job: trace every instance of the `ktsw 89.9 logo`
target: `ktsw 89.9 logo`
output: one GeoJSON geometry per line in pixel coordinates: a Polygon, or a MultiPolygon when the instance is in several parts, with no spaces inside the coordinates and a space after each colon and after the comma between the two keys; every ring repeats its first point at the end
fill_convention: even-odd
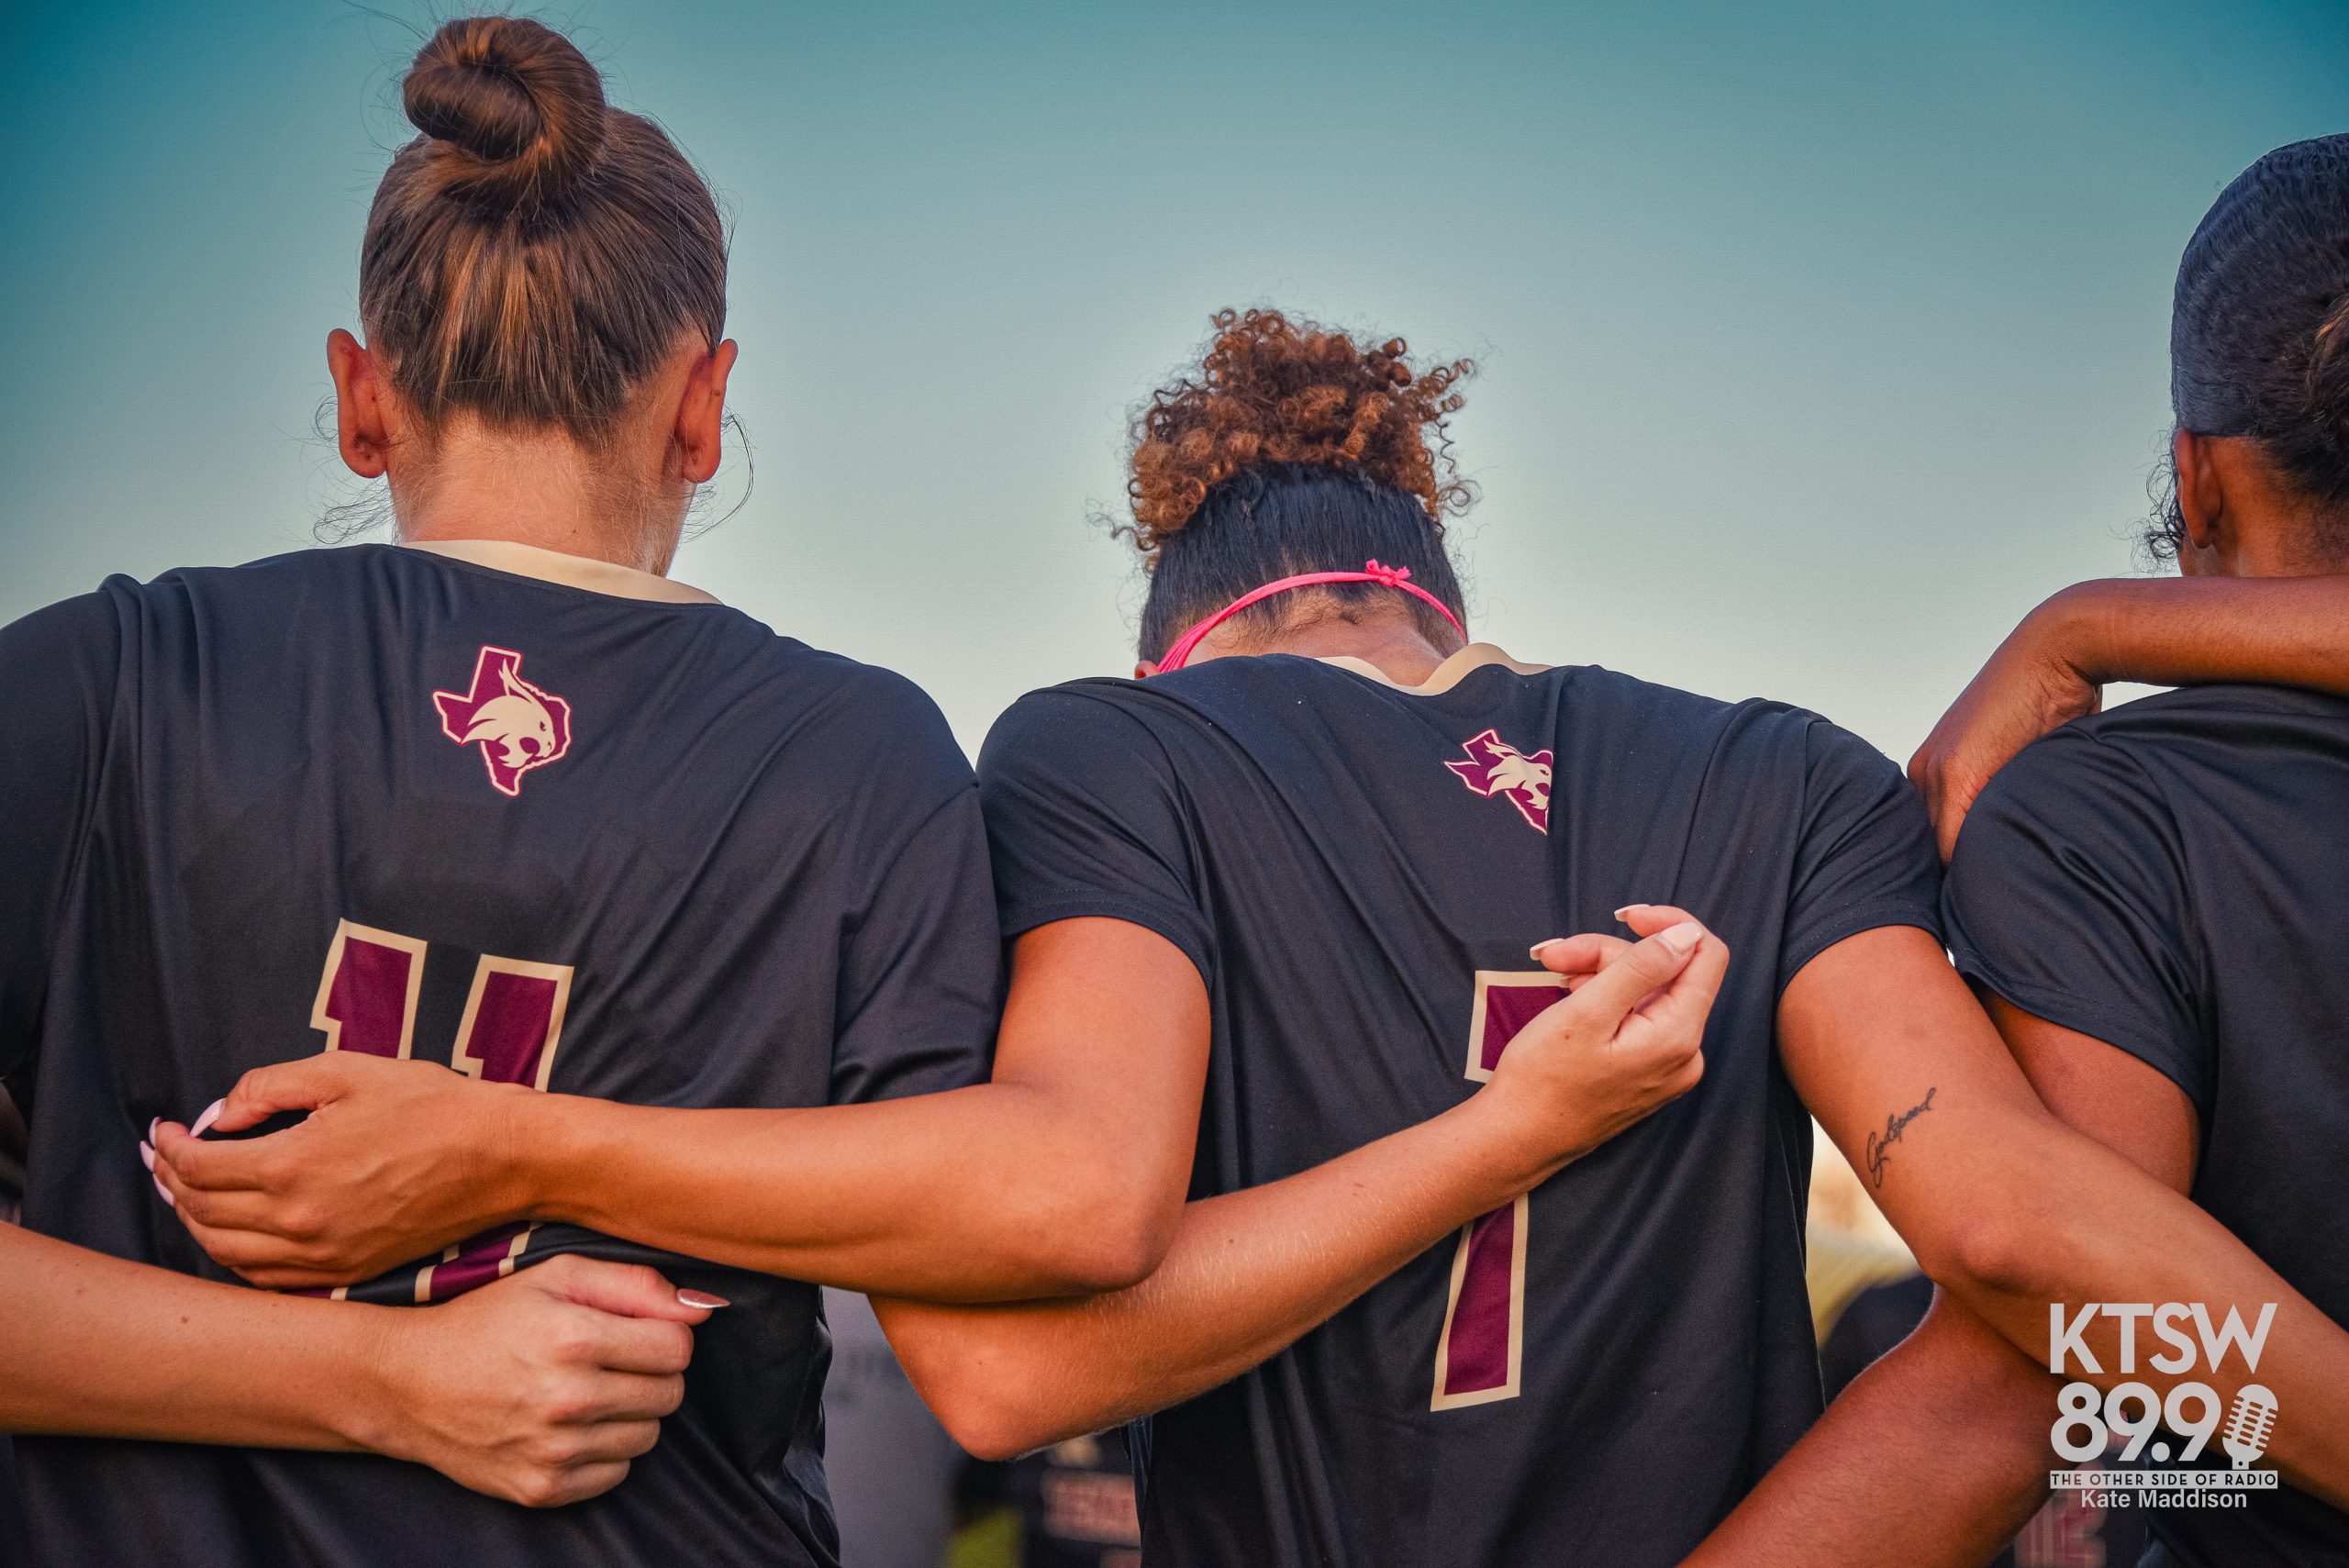
{"type": "Polygon", "coordinates": [[[2243,1507],[2244,1491],[2272,1489],[2277,1482],[2273,1470],[2253,1470],[2272,1440],[2278,1411],[2273,1391],[2253,1381],[2276,1310],[2274,1303],[2262,1306],[2254,1326],[2247,1327],[2233,1306],[2216,1322],[2204,1303],[2134,1304],[2051,1305],[2050,1372],[2074,1377],[2061,1387],[2050,1443],[2057,1456],[2074,1465],[2113,1460],[2124,1465],[2177,1463],[2177,1470],[2057,1470],[2050,1480],[2058,1488],[2107,1492],[2104,1502],[2121,1502],[2132,1490],[2142,1507],[2243,1507]],[[2169,1382],[2167,1394],[2135,1377],[2142,1355],[2145,1368],[2168,1379],[2200,1371],[2205,1376],[2169,1382]],[[2109,1370],[2089,1340],[2094,1332],[2122,1380],[2104,1388],[2078,1374],[2104,1378],[2109,1370]],[[2228,1468],[2188,1469],[2214,1445],[2232,1462],[2228,1468]],[[2230,1358],[2241,1368],[2232,1405],[2212,1384],[2232,1382],[2230,1358]]]}

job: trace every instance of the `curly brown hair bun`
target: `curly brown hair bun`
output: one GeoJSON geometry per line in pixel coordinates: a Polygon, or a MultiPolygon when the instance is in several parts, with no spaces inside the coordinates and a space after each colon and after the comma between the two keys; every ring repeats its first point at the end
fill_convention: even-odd
{"type": "Polygon", "coordinates": [[[1342,469],[1417,497],[1433,525],[1465,510],[1474,499],[1473,486],[1456,473],[1445,422],[1465,401],[1455,387],[1475,373],[1468,359],[1422,369],[1411,364],[1403,339],[1366,346],[1342,331],[1262,308],[1219,311],[1213,318],[1214,335],[1195,373],[1157,392],[1134,419],[1128,492],[1132,510],[1131,538],[1145,557],[1153,557],[1188,523],[1214,486],[1252,467],[1280,465],[1342,469]]]}

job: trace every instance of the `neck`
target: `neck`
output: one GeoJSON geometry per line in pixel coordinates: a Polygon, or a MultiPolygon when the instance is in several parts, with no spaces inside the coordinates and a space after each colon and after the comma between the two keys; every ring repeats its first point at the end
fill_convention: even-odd
{"type": "Polygon", "coordinates": [[[1397,685],[1424,684],[1453,649],[1440,649],[1420,631],[1415,617],[1391,613],[1355,622],[1334,616],[1317,617],[1299,625],[1285,627],[1269,638],[1254,639],[1237,634],[1225,640],[1230,622],[1208,634],[1192,658],[1195,663],[1201,655],[1215,656],[1284,653],[1316,659],[1352,658],[1367,662],[1397,685]]]}
{"type": "Polygon", "coordinates": [[[2349,571],[2349,562],[2321,547],[2312,528],[2304,526],[2238,530],[2232,537],[2211,545],[2188,544],[2178,551],[2178,565],[2183,575],[2252,578],[2278,578],[2339,574],[2349,571]]]}
{"type": "Polygon", "coordinates": [[[2188,575],[2272,578],[2336,574],[2349,569],[2339,542],[2349,530],[2349,520],[2329,516],[2321,506],[2289,484],[2258,441],[2242,437],[2195,437],[2194,463],[2181,470],[2180,500],[2184,506],[2188,536],[2178,556],[2180,570],[2188,575]],[[2194,482],[2190,491],[2184,482],[2190,472],[2194,482]]]}
{"type": "Polygon", "coordinates": [[[508,540],[665,576],[679,543],[684,509],[676,501],[617,475],[566,435],[534,432],[509,434],[474,427],[439,437],[426,460],[389,476],[398,536],[407,542],[477,539],[508,540]]]}

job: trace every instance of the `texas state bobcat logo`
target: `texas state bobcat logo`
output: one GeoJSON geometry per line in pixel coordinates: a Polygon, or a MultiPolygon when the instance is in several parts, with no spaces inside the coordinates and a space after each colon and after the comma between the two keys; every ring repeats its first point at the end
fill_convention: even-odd
{"type": "Polygon", "coordinates": [[[521,653],[486,645],[480,650],[469,693],[437,691],[432,695],[447,737],[462,746],[479,745],[492,785],[508,797],[518,796],[522,774],[561,759],[571,744],[571,710],[568,702],[520,678],[521,653]]]}
{"type": "Polygon", "coordinates": [[[1458,775],[1468,789],[1483,796],[1505,796],[1533,828],[1546,834],[1553,774],[1553,752],[1548,749],[1526,754],[1499,739],[1496,730],[1488,728],[1463,744],[1470,761],[1449,761],[1442,765],[1458,775]]]}

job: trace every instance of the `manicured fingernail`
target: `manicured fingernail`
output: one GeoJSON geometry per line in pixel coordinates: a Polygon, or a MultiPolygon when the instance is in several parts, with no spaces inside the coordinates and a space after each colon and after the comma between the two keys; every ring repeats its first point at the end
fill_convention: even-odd
{"type": "Polygon", "coordinates": [[[161,1181],[160,1177],[155,1175],[152,1179],[159,1194],[167,1206],[176,1208],[175,1200],[170,1191],[161,1181]]]}
{"type": "Polygon", "coordinates": [[[1644,904],[1630,904],[1616,909],[1613,913],[1613,917],[1620,922],[1625,920],[1628,914],[1635,910],[1646,907],[1644,904]]]}
{"type": "Polygon", "coordinates": [[[150,1119],[150,1127],[148,1130],[147,1140],[150,1145],[156,1140],[161,1124],[160,1118],[150,1119]]]}
{"type": "Polygon", "coordinates": [[[726,1298],[697,1290],[681,1288],[676,1293],[676,1297],[680,1303],[690,1307],[713,1310],[729,1306],[730,1302],[726,1298]]]}
{"type": "Polygon", "coordinates": [[[1675,956],[1683,955],[1694,949],[1702,939],[1704,929],[1698,921],[1690,920],[1678,923],[1659,934],[1658,940],[1675,956]]]}
{"type": "Polygon", "coordinates": [[[1548,939],[1532,946],[1529,951],[1529,957],[1537,962],[1541,962],[1543,952],[1563,939],[1548,939]]]}
{"type": "Polygon", "coordinates": [[[144,1166],[152,1173],[155,1164],[155,1154],[152,1147],[150,1143],[143,1141],[139,1144],[139,1153],[144,1166]]]}
{"type": "Polygon", "coordinates": [[[225,1109],[225,1099],[218,1099],[208,1106],[190,1129],[191,1136],[201,1137],[225,1109]]]}

